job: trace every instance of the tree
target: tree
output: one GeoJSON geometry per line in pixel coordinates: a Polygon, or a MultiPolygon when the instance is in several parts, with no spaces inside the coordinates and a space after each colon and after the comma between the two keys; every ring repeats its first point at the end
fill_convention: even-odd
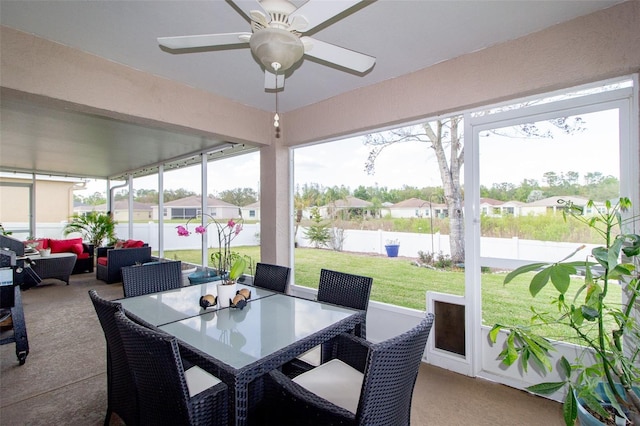
{"type": "Polygon", "coordinates": [[[594,186],[600,184],[604,179],[604,175],[600,172],[590,172],[584,175],[584,177],[585,185],[590,186],[594,186]]]}
{"type": "Polygon", "coordinates": [[[165,202],[172,201],[196,195],[196,193],[183,188],[180,188],[176,190],[165,190],[164,193],[164,200],[165,202]]]}
{"type": "Polygon", "coordinates": [[[318,208],[314,206],[311,211],[311,215],[312,223],[305,232],[305,237],[309,239],[313,243],[316,248],[327,246],[330,240],[331,240],[331,236],[327,224],[323,221],[318,208]]]}
{"type": "Polygon", "coordinates": [[[234,188],[236,189],[222,191],[217,198],[218,198],[228,203],[238,206],[246,206],[250,204],[255,203],[258,199],[258,195],[256,191],[251,188],[234,188]]]}
{"type": "Polygon", "coordinates": [[[560,179],[556,172],[550,171],[547,172],[543,173],[543,181],[546,182],[547,186],[552,187],[560,186],[560,179]]]}
{"type": "Polygon", "coordinates": [[[462,190],[460,180],[460,173],[464,160],[464,151],[461,128],[462,116],[456,116],[448,118],[375,134],[370,134],[365,137],[364,144],[372,147],[364,169],[370,174],[374,173],[375,161],[384,148],[396,143],[411,142],[418,142],[426,144],[435,153],[443,186],[445,201],[448,207],[450,224],[450,244],[451,258],[454,263],[464,262],[464,228],[462,210],[462,190]]]}
{"type": "Polygon", "coordinates": [[[305,184],[304,189],[301,193],[299,186],[294,196],[294,211],[295,217],[294,238],[294,242],[297,235],[298,229],[303,217],[303,211],[307,208],[314,204],[319,194],[317,190],[317,186],[310,186],[305,184]]]}
{"type": "Polygon", "coordinates": [[[153,189],[139,189],[135,191],[134,200],[137,202],[149,204],[158,204],[159,200],[159,195],[157,190],[153,189]]]}
{"type": "MultiPolygon", "coordinates": [[[[106,198],[104,194],[105,193],[95,192],[91,195],[83,198],[84,197],[79,197],[82,202],[87,205],[97,205],[106,204],[106,198]]],[[[75,195],[74,198],[75,200],[75,195]]]]}

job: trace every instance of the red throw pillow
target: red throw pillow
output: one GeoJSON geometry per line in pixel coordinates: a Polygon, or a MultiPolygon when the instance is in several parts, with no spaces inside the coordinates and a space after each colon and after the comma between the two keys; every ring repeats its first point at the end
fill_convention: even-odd
{"type": "Polygon", "coordinates": [[[78,256],[82,254],[84,249],[82,243],[78,244],[75,244],[71,245],[71,251],[77,255],[79,255],[78,256]]]}
{"type": "Polygon", "coordinates": [[[132,239],[128,240],[124,243],[124,248],[137,248],[142,247],[144,246],[144,242],[140,240],[130,240],[132,239]]]}
{"type": "Polygon", "coordinates": [[[72,246],[78,244],[82,245],[82,238],[76,238],[72,239],[61,240],[49,239],[49,245],[52,253],[58,253],[73,252],[72,246]]]}

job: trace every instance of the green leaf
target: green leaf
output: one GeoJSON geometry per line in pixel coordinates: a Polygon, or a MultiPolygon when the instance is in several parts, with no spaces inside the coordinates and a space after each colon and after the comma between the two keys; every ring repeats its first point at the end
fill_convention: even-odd
{"type": "MultiPolygon", "coordinates": [[[[610,404],[615,408],[618,413],[623,413],[623,410],[616,398],[614,392],[609,386],[605,384],[605,386],[603,386],[604,392],[608,399],[610,404]]],[[[589,405],[590,409],[593,406],[589,405]]]]}
{"type": "Polygon", "coordinates": [[[553,393],[563,388],[567,384],[564,382],[546,382],[530,386],[526,388],[528,391],[542,395],[548,395],[553,393]]]}
{"type": "Polygon", "coordinates": [[[581,309],[575,309],[572,305],[571,314],[571,318],[574,323],[579,326],[583,323],[584,319],[584,317],[581,309]]]}
{"type": "Polygon", "coordinates": [[[511,332],[507,339],[507,345],[505,357],[503,360],[507,365],[511,365],[517,360],[518,356],[517,350],[516,350],[514,341],[515,337],[515,333],[511,332]]]}
{"type": "Polygon", "coordinates": [[[598,310],[585,305],[581,305],[581,311],[582,315],[585,319],[589,321],[593,321],[597,319],[599,314],[598,310]]]}
{"type": "Polygon", "coordinates": [[[530,293],[534,298],[545,286],[548,283],[550,274],[550,269],[548,268],[537,273],[532,279],[529,287],[530,293]]]}
{"type": "Polygon", "coordinates": [[[596,260],[597,260],[600,265],[608,269],[608,250],[604,247],[596,247],[592,250],[592,254],[596,260]]]}
{"type": "Polygon", "coordinates": [[[550,351],[554,351],[556,349],[550,341],[544,337],[534,334],[529,334],[528,337],[532,340],[539,346],[544,349],[548,352],[550,351]]]}
{"type": "Polygon", "coordinates": [[[571,279],[571,274],[576,274],[576,268],[562,264],[557,264],[549,267],[549,272],[550,278],[556,289],[562,294],[566,293],[569,287],[571,279]]]}
{"type": "Polygon", "coordinates": [[[577,417],[577,401],[574,394],[573,390],[570,385],[570,388],[567,393],[563,407],[563,417],[565,421],[565,425],[569,426],[573,426],[577,417]]]}
{"type": "Polygon", "coordinates": [[[632,264],[617,264],[609,273],[609,279],[613,280],[617,280],[625,276],[631,275],[635,268],[632,264]]]}
{"type": "Polygon", "coordinates": [[[559,365],[560,369],[565,376],[566,378],[570,378],[571,376],[572,367],[571,366],[567,359],[563,356],[562,356],[560,360],[559,365]]]}
{"type": "Polygon", "coordinates": [[[518,268],[510,272],[505,278],[503,282],[505,284],[509,283],[512,279],[522,274],[536,270],[544,266],[548,265],[548,263],[532,263],[534,264],[525,265],[518,268]]]}
{"type": "Polygon", "coordinates": [[[584,392],[580,396],[586,406],[587,406],[592,410],[605,418],[609,417],[611,415],[602,407],[602,403],[591,393],[584,392]]]}
{"type": "Polygon", "coordinates": [[[525,374],[528,370],[528,364],[530,357],[530,351],[529,351],[525,349],[525,350],[522,351],[520,355],[521,365],[525,374]]]}
{"type": "Polygon", "coordinates": [[[552,370],[552,366],[550,361],[548,357],[548,351],[544,348],[540,347],[535,340],[527,336],[522,336],[525,342],[526,346],[533,356],[536,361],[550,372],[552,370]]]}
{"type": "Polygon", "coordinates": [[[239,278],[244,272],[246,268],[246,261],[244,258],[238,257],[234,262],[229,273],[229,280],[235,280],[239,278]]]}
{"type": "Polygon", "coordinates": [[[500,324],[495,324],[491,330],[490,329],[489,336],[492,343],[496,343],[496,340],[499,333],[502,327],[500,324]]]}
{"type": "Polygon", "coordinates": [[[626,234],[627,241],[630,242],[628,246],[626,246],[622,249],[625,255],[625,256],[629,257],[640,256],[640,235],[634,234],[626,234]]]}

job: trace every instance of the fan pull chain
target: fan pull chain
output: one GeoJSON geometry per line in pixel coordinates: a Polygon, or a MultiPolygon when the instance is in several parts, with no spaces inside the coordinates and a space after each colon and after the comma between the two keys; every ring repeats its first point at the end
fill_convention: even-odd
{"type": "Polygon", "coordinates": [[[281,67],[281,64],[277,62],[272,62],[272,67],[275,71],[275,106],[274,125],[276,132],[275,134],[276,138],[280,138],[280,122],[279,124],[280,118],[278,112],[278,88],[277,84],[278,80],[278,71],[281,67]]]}

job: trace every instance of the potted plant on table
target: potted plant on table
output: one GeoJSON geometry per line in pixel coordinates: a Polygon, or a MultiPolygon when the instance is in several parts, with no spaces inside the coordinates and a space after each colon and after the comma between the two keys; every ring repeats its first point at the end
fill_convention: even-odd
{"type": "Polygon", "coordinates": [[[640,290],[638,263],[640,252],[640,235],[624,232],[635,218],[624,218],[631,206],[629,198],[622,198],[614,205],[607,200],[602,210],[598,210],[592,200],[586,206],[596,212],[593,217],[584,216],[581,208],[567,202],[565,214],[595,230],[602,237],[604,245],[594,248],[585,261],[565,261],[584,248],[580,247],[568,257],[557,263],[535,263],[517,268],[506,276],[504,284],[523,274],[534,273],[530,281],[530,293],[534,297],[551,281],[555,290],[555,314],[539,312],[531,308],[534,313],[531,324],[526,326],[509,326],[497,323],[490,332],[490,340],[495,343],[500,329],[509,331],[504,350],[498,355],[504,364],[511,365],[520,360],[522,368],[526,371],[529,362],[551,372],[550,351],[554,350],[550,341],[534,331],[537,325],[557,324],[567,328],[584,349],[572,363],[562,356],[558,365],[564,377],[564,381],[543,383],[528,387],[529,391],[540,394],[551,394],[563,388],[567,390],[563,408],[563,414],[566,425],[573,425],[577,416],[583,424],[615,424],[614,416],[628,420],[627,424],[640,425],[640,400],[637,387],[640,383],[640,350],[638,346],[640,335],[639,315],[637,300],[640,290]],[[610,287],[621,284],[625,302],[609,304],[605,299],[610,287]],[[565,297],[577,272],[584,272],[584,280],[572,301],[565,297]],[[589,421],[582,415],[593,416],[589,421]],[[600,418],[601,423],[597,423],[596,416],[600,418]]]}
{"type": "MultiPolygon", "coordinates": [[[[194,231],[198,234],[202,234],[206,233],[208,227],[213,224],[217,231],[219,247],[217,252],[212,253],[211,260],[216,270],[217,275],[220,279],[220,283],[218,286],[218,302],[220,307],[228,307],[236,292],[236,281],[245,272],[247,265],[247,260],[242,256],[237,253],[231,251],[231,242],[239,235],[243,228],[243,222],[242,218],[236,220],[232,219],[228,220],[224,225],[209,215],[204,215],[208,221],[205,225],[201,224],[196,227],[194,231]]],[[[197,218],[190,218],[184,226],[177,226],[177,232],[179,236],[189,236],[191,233],[188,228],[190,221],[197,218]]]]}

